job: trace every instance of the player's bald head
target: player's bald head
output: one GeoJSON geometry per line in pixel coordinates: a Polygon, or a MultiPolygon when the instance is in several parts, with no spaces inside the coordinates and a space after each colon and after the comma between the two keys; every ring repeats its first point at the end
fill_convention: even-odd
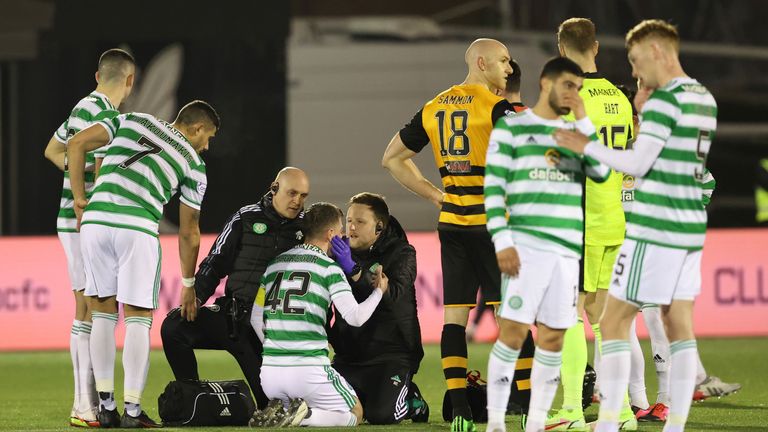
{"type": "Polygon", "coordinates": [[[307,174],[302,170],[298,168],[289,166],[284,168],[279,171],[275,178],[273,182],[281,186],[289,184],[294,185],[305,185],[308,190],[309,180],[307,174]]]}
{"type": "Polygon", "coordinates": [[[505,45],[497,40],[486,38],[481,38],[472,42],[465,53],[465,61],[470,69],[477,67],[477,60],[480,58],[487,58],[498,54],[502,54],[506,53],[508,56],[508,51],[505,45]]]}

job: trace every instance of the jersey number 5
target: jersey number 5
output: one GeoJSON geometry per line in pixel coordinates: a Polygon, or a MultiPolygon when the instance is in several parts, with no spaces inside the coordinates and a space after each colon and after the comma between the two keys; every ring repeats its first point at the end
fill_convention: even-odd
{"type": "Polygon", "coordinates": [[[296,281],[300,280],[301,284],[300,288],[287,289],[282,300],[277,296],[280,290],[280,286],[284,280],[285,272],[277,272],[275,281],[267,296],[265,303],[265,308],[269,307],[271,313],[275,313],[278,308],[282,308],[282,314],[298,315],[302,315],[306,312],[304,308],[292,306],[290,305],[291,297],[296,296],[300,297],[304,295],[308,292],[311,275],[307,272],[292,272],[287,279],[289,281],[296,281]]]}
{"type": "Polygon", "coordinates": [[[701,161],[701,169],[696,168],[694,172],[694,176],[696,180],[701,181],[703,180],[706,166],[706,162],[711,144],[712,136],[712,132],[708,130],[699,130],[696,150],[696,158],[701,161]]]}
{"type": "Polygon", "coordinates": [[[441,156],[467,156],[470,152],[470,141],[466,133],[468,126],[468,119],[469,115],[467,111],[453,111],[450,115],[450,123],[451,135],[448,140],[448,146],[446,150],[444,135],[444,130],[446,111],[442,110],[435,113],[438,123],[438,129],[440,144],[440,150],[441,156]]]}
{"type": "Polygon", "coordinates": [[[141,136],[137,142],[139,144],[147,148],[147,150],[142,151],[132,156],[120,164],[119,165],[120,168],[125,169],[131,165],[137,162],[146,156],[152,154],[158,154],[163,151],[161,147],[150,140],[144,136],[141,136]]]}

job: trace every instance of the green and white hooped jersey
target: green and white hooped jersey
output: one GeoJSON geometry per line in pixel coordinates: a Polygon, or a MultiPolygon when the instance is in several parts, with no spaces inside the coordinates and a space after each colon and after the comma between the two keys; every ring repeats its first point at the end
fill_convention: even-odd
{"type": "Polygon", "coordinates": [[[281,254],[271,262],[261,280],[260,292],[257,296],[257,304],[264,298],[264,327],[263,364],[273,366],[330,365],[327,335],[325,329],[327,314],[334,298],[344,292],[351,293],[351,289],[341,268],[319,248],[311,245],[301,244],[281,254]]]}
{"type": "Polygon", "coordinates": [[[675,79],[665,86],[654,91],[643,108],[638,140],[655,142],[664,147],[646,175],[637,179],[634,202],[630,205],[627,217],[627,238],[674,248],[697,250],[703,247],[705,236],[707,217],[702,200],[703,190],[714,186],[704,166],[715,134],[717,109],[716,101],[709,91],[695,79],[685,77],[675,79]]]}
{"type": "Polygon", "coordinates": [[[82,224],[95,223],[120,228],[137,230],[154,236],[158,235],[158,225],[164,206],[176,192],[180,190],[180,202],[199,211],[207,184],[205,164],[182,133],[167,123],[148,114],[138,113],[128,113],[97,123],[106,129],[110,137],[110,142],[91,198],[83,215],[82,224]]]}
{"type": "MultiPolygon", "coordinates": [[[[75,106],[68,117],[55,132],[54,138],[66,146],[69,139],[75,134],[99,121],[116,117],[120,114],[105,95],[94,91],[79,101],[75,106]]],[[[74,211],[74,201],[70,183],[69,172],[65,170],[59,211],[57,218],[57,232],[76,232],[77,221],[74,211]]],[[[86,198],[90,197],[94,185],[95,173],[95,159],[104,157],[106,149],[103,147],[86,154],[85,183],[86,198]]]]}
{"type": "Polygon", "coordinates": [[[582,253],[584,223],[582,203],[583,189],[582,184],[586,176],[598,182],[605,181],[611,173],[609,168],[589,157],[584,157],[557,146],[552,135],[558,129],[577,129],[589,137],[592,142],[597,142],[596,130],[588,117],[576,122],[570,122],[563,119],[549,120],[537,116],[530,109],[513,116],[507,116],[499,120],[492,132],[488,149],[484,185],[484,201],[487,218],[487,226],[492,237],[497,251],[510,247],[515,243],[522,244],[532,248],[552,251],[561,255],[579,258],[582,253]]]}

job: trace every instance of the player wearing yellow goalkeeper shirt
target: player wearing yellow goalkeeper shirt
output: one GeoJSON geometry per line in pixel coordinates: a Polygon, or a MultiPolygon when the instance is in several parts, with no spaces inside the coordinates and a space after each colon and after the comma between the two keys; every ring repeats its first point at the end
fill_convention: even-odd
{"type": "MultiPolygon", "coordinates": [[[[587,359],[587,348],[582,317],[585,310],[598,342],[600,337],[599,321],[605,302],[615,259],[624,238],[625,220],[622,204],[622,174],[613,171],[605,183],[597,183],[589,179],[585,179],[585,231],[581,290],[578,304],[579,322],[566,332],[563,349],[563,360],[561,372],[564,393],[563,408],[547,421],[547,430],[582,430],[586,427],[582,407],[582,385],[587,359]]],[[[612,148],[625,148],[634,133],[631,104],[620,90],[609,81],[598,74],[595,60],[598,50],[594,24],[587,18],[570,18],[562,23],[558,30],[558,45],[560,54],[576,62],[586,72],[580,95],[584,101],[586,112],[595,127],[599,139],[606,146],[612,148]]],[[[627,404],[622,430],[635,430],[638,425],[627,404]]]]}

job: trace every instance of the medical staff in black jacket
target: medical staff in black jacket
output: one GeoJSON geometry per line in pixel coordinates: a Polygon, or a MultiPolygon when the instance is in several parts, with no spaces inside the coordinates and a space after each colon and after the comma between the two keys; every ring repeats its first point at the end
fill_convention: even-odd
{"type": "Polygon", "coordinates": [[[264,408],[268,401],[262,390],[259,377],[262,361],[262,347],[249,322],[252,307],[261,277],[270,261],[279,254],[302,242],[300,223],[303,215],[303,206],[309,192],[309,181],[305,173],[298,168],[286,167],[279,172],[266,195],[257,203],[243,207],[230,217],[196,273],[194,288],[183,288],[181,307],[170,311],[162,324],[161,333],[165,355],[177,380],[199,380],[198,369],[194,349],[226,350],[236,359],[255,396],[259,408],[264,408]],[[223,277],[228,277],[225,288],[225,295],[216,299],[212,305],[200,307],[212,296],[223,277]]]}
{"type": "Polygon", "coordinates": [[[334,257],[346,273],[354,294],[359,302],[364,301],[374,288],[372,282],[377,266],[383,266],[383,273],[389,277],[389,288],[371,318],[361,327],[349,326],[338,313],[328,336],[336,354],[332,365],[353,387],[362,403],[365,418],[372,424],[392,424],[408,418],[414,421],[428,421],[428,408],[413,380],[424,355],[418,318],[415,292],[416,266],[416,251],[408,242],[405,232],[396,219],[390,215],[387,204],[379,194],[361,193],[351,198],[347,212],[346,239],[334,239],[332,250],[334,257]]]}

